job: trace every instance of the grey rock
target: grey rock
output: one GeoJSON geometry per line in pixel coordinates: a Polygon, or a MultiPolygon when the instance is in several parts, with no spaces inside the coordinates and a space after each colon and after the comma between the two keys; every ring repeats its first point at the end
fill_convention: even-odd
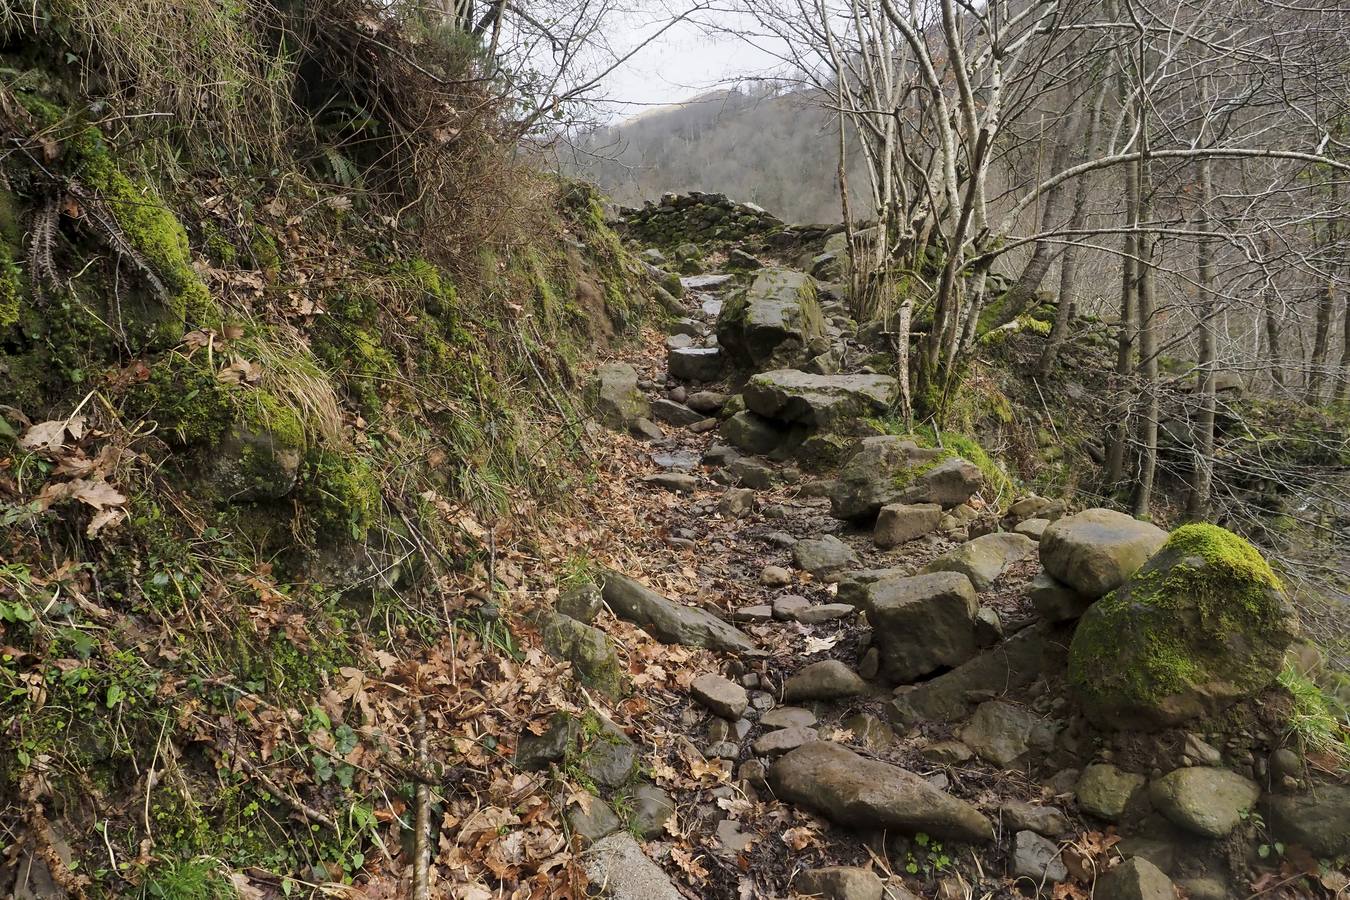
{"type": "Polygon", "coordinates": [[[1012,843],[1012,867],[1014,876],[1029,878],[1039,884],[1067,880],[1068,872],[1059,855],[1059,849],[1056,843],[1031,830],[1022,830],[1014,835],[1012,843]]]}
{"type": "Polygon", "coordinates": [[[1063,500],[1052,500],[1039,496],[1034,495],[1017,500],[1009,507],[1004,519],[1010,523],[1018,523],[1037,518],[1047,521],[1054,521],[1062,516],[1065,506],[1063,500]]]}
{"type": "Polygon", "coordinates": [[[858,565],[858,558],[850,546],[833,535],[826,535],[816,538],[806,539],[798,541],[791,550],[795,564],[800,568],[818,577],[858,565]]]}
{"type": "Polygon", "coordinates": [[[774,618],[783,621],[794,621],[798,613],[810,607],[810,602],[807,598],[797,595],[785,595],[775,599],[772,605],[774,618]]]}
{"type": "Polygon", "coordinates": [[[719,675],[707,673],[695,678],[690,686],[691,695],[701,704],[720,717],[732,721],[740,719],[748,707],[749,701],[745,688],[719,675]]]}
{"type": "Polygon", "coordinates": [[[1017,690],[1030,684],[1046,669],[1046,660],[1056,645],[1047,640],[1047,633],[1043,626],[1037,625],[1022,630],[995,647],[976,656],[952,670],[915,686],[896,698],[886,711],[893,721],[907,725],[922,721],[949,722],[966,717],[972,697],[1017,690]]]}
{"type": "Polygon", "coordinates": [[[992,646],[1002,639],[1004,632],[1001,620],[996,610],[990,607],[981,607],[977,612],[975,622],[975,636],[977,645],[982,649],[992,646]]]}
{"type": "Polygon", "coordinates": [[[667,355],[667,369],[670,376],[679,380],[696,383],[707,383],[716,381],[723,376],[723,357],[720,347],[688,347],[670,349],[667,355]]]}
{"type": "Polygon", "coordinates": [[[754,510],[754,491],[747,488],[730,488],[723,495],[718,505],[718,512],[729,518],[741,518],[754,510]]]}
{"type": "Polygon", "coordinates": [[[1225,879],[1216,875],[1185,878],[1178,881],[1176,885],[1184,890],[1188,900],[1227,900],[1235,894],[1225,879]]]}
{"type": "Polygon", "coordinates": [[[1026,536],[1039,542],[1045,530],[1051,524],[1049,519],[1043,519],[1037,518],[1027,520],[1019,523],[1013,528],[1014,533],[1026,536]]]}
{"type": "Polygon", "coordinates": [[[806,624],[818,624],[851,616],[857,612],[856,608],[849,604],[835,603],[812,606],[796,611],[792,618],[796,621],[806,624]]]}
{"type": "Polygon", "coordinates": [[[733,447],[722,444],[714,444],[703,453],[702,461],[705,465],[714,466],[727,466],[733,461],[740,458],[741,453],[733,447]]]}
{"type": "Polygon", "coordinates": [[[940,504],[891,504],[881,507],[873,533],[873,541],[878,548],[887,549],[900,545],[936,530],[943,514],[940,504]]]}
{"type": "Polygon", "coordinates": [[[940,457],[941,451],[919,448],[913,441],[889,435],[865,437],[830,485],[831,514],[837,518],[852,520],[865,520],[877,515],[883,506],[903,501],[911,483],[912,471],[940,457]]]}
{"type": "Polygon", "coordinates": [[[1187,733],[1183,750],[1183,754],[1193,765],[1218,766],[1222,764],[1222,752],[1202,739],[1199,735],[1187,733]]]}
{"type": "Polygon", "coordinates": [[[906,570],[899,568],[851,570],[842,573],[837,581],[836,600],[861,608],[867,604],[869,587],[882,579],[896,577],[906,577],[906,570]]]}
{"type": "Polygon", "coordinates": [[[736,366],[755,371],[787,367],[803,363],[826,348],[824,326],[812,278],[802,273],[776,267],[760,271],[749,287],[726,298],[718,318],[717,329],[718,340],[736,366]]]}
{"type": "Polygon", "coordinates": [[[703,420],[705,416],[680,403],[664,398],[659,398],[651,403],[652,413],[657,419],[679,427],[689,426],[703,420]]]}
{"type": "Polygon", "coordinates": [[[742,607],[733,612],[732,617],[734,621],[749,622],[765,622],[773,620],[773,608],[767,604],[742,607]]]}
{"type": "Polygon", "coordinates": [[[646,417],[638,417],[628,424],[628,431],[635,437],[650,442],[662,441],[666,436],[659,426],[646,417]]]}
{"type": "Polygon", "coordinates": [[[694,319],[686,317],[682,317],[671,320],[667,325],[667,331],[671,334],[680,334],[697,338],[703,334],[703,327],[699,322],[694,319]]]}
{"type": "Polygon", "coordinates": [[[694,346],[696,342],[695,338],[686,334],[672,334],[666,338],[664,342],[667,350],[676,350],[688,348],[694,346]]]}
{"type": "Polygon", "coordinates": [[[883,413],[894,403],[898,392],[898,383],[893,377],[878,375],[813,375],[791,368],[754,374],[742,390],[749,410],[767,418],[829,431],[852,420],[883,413]]]}
{"type": "Polygon", "coordinates": [[[570,803],[565,812],[565,819],[570,830],[577,839],[582,848],[588,847],[600,839],[617,831],[622,827],[622,823],[611,807],[598,797],[591,797],[585,808],[578,802],[570,803]]]}
{"type": "Polygon", "coordinates": [[[973,751],[965,744],[958,741],[940,741],[926,747],[920,752],[923,758],[935,764],[947,766],[960,764],[971,760],[974,755],[973,751]]]}
{"type": "Polygon", "coordinates": [[[1176,892],[1172,881],[1149,861],[1140,857],[1134,857],[1109,871],[1096,881],[1093,894],[1094,900],[1175,900],[1176,892]]]}
{"type": "Polygon", "coordinates": [[[603,605],[603,598],[600,588],[590,580],[564,587],[554,605],[558,612],[584,623],[590,623],[598,613],[603,605]]]}
{"type": "Polygon", "coordinates": [[[936,789],[914,773],[882,762],[867,759],[836,743],[816,742],[799,747],[775,762],[769,772],[769,782],[779,798],[806,807],[845,827],[892,828],[907,833],[925,832],[941,839],[987,842],[994,838],[991,823],[971,805],[936,789]]]}
{"type": "Polygon", "coordinates": [[[304,447],[286,432],[250,415],[232,425],[211,455],[209,465],[211,486],[220,497],[232,503],[240,503],[279,499],[291,493],[298,481],[304,447]]]}
{"type": "Polygon", "coordinates": [[[1229,770],[1209,767],[1186,767],[1171,772],[1151,784],[1149,794],[1154,807],[1175,825],[1202,836],[1217,839],[1228,835],[1255,805],[1261,790],[1254,782],[1229,770]]]}
{"type": "Polygon", "coordinates": [[[892,746],[898,740],[895,732],[889,725],[877,717],[867,713],[860,713],[842,721],[841,726],[852,733],[855,740],[874,752],[878,752],[892,746]]]}
{"type": "Polygon", "coordinates": [[[1077,620],[1090,607],[1094,600],[1081,594],[1072,588],[1059,582],[1042,571],[1035,577],[1028,588],[1028,595],[1034,608],[1040,617],[1049,622],[1055,623],[1077,620]]]}
{"type": "Polygon", "coordinates": [[[581,856],[580,861],[590,883],[613,900],[682,900],[682,896],[659,866],[646,856],[632,835],[621,830],[600,840],[581,856]]]}
{"type": "Polygon", "coordinates": [[[807,700],[829,700],[860,695],[867,692],[867,684],[841,661],[830,659],[810,664],[788,678],[783,687],[783,699],[789,702],[807,700]]]}
{"type": "Polygon", "coordinates": [[[703,390],[694,392],[688,396],[686,403],[692,409],[705,414],[714,414],[721,411],[727,400],[727,395],[719,392],[703,390]]]}
{"type": "Polygon", "coordinates": [[[1001,532],[986,535],[964,543],[952,551],[930,562],[925,568],[925,572],[958,572],[968,577],[977,591],[986,591],[992,586],[1009,564],[1027,558],[1036,552],[1037,543],[1024,535],[1001,532]]]}
{"type": "Polygon", "coordinates": [[[785,436],[783,430],[769,420],[748,411],[740,411],[731,416],[721,424],[721,435],[730,443],[744,452],[754,454],[767,454],[783,443],[785,436]]]}
{"type": "Polygon", "coordinates": [[[910,577],[886,578],[868,588],[866,611],[874,630],[873,639],[880,653],[881,675],[893,682],[909,682],[944,666],[955,666],[969,659],[976,651],[974,619],[978,607],[973,586],[966,576],[950,571],[910,577]]]}
{"type": "Polygon", "coordinates": [[[770,565],[764,567],[761,571],[759,578],[760,584],[772,587],[780,587],[791,583],[792,579],[792,575],[790,571],[782,567],[770,565]]]}
{"type": "Polygon", "coordinates": [[[637,419],[650,417],[650,404],[637,386],[638,376],[636,370],[628,363],[607,363],[597,369],[587,387],[587,399],[597,420],[608,427],[618,430],[625,429],[637,419]]]}
{"type": "Polygon", "coordinates": [[[696,469],[701,461],[698,454],[691,451],[673,450],[661,450],[650,454],[652,460],[659,468],[680,471],[688,471],[696,469]]]}
{"type": "Polygon", "coordinates": [[[909,503],[935,503],[947,508],[963,504],[981,489],[984,480],[982,471],[971,462],[960,458],[951,458],[939,463],[917,475],[900,493],[899,499],[909,503]]]}
{"type": "Polygon", "coordinates": [[[755,643],[737,629],[706,611],[670,601],[632,579],[608,569],[604,574],[603,597],[616,615],[638,625],[663,643],[693,646],[717,650],[742,651],[755,649],[755,643]]]}
{"type": "Polygon", "coordinates": [[[1273,833],[1287,843],[1303,846],[1318,857],[1331,858],[1350,853],[1350,784],[1317,783],[1308,793],[1267,795],[1263,801],[1267,822],[1273,833]]]}
{"type": "Polygon", "coordinates": [[[715,831],[719,842],[725,855],[735,856],[748,848],[753,838],[742,831],[739,822],[728,818],[718,821],[715,831]]]}
{"type": "Polygon", "coordinates": [[[762,734],[751,746],[755,755],[768,757],[780,755],[819,740],[819,736],[816,731],[810,728],[797,726],[791,726],[762,734]]]}
{"type": "Polygon", "coordinates": [[[775,471],[770,465],[760,460],[742,457],[731,461],[728,465],[728,469],[738,482],[746,487],[763,490],[772,487],[775,480],[775,471]]]}
{"type": "Polygon", "coordinates": [[[767,711],[760,719],[760,723],[767,728],[776,728],[797,727],[808,728],[816,724],[817,720],[815,713],[808,709],[797,707],[783,706],[767,711]]]}
{"type": "Polygon", "coordinates": [[[961,733],[961,740],[983,759],[1002,767],[1009,767],[1034,749],[1046,751],[1053,748],[1053,731],[1034,714],[1028,710],[1002,701],[995,700],[981,704],[961,733]]]}
{"type": "Polygon", "coordinates": [[[1088,765],[1083,771],[1076,788],[1077,803],[1085,812],[1109,822],[1120,822],[1135,795],[1144,787],[1147,780],[1144,776],[1124,771],[1109,763],[1088,765]]]}
{"type": "Polygon", "coordinates": [[[541,616],[540,627],[545,649],[556,658],[570,662],[579,681],[584,685],[615,698],[622,693],[626,682],[623,665],[608,637],[603,631],[561,613],[547,612],[541,616]]]}
{"type": "Polygon", "coordinates": [[[552,764],[561,761],[573,746],[581,731],[579,722],[566,713],[558,712],[551,717],[548,728],[541,734],[537,735],[529,731],[523,732],[517,743],[515,763],[523,771],[544,771],[552,764]]]}
{"type": "Polygon", "coordinates": [[[631,822],[632,831],[647,841],[665,834],[665,825],[675,813],[675,803],[668,793],[654,785],[643,783],[635,789],[631,798],[632,813],[631,822]]]}
{"type": "Polygon", "coordinates": [[[793,888],[796,893],[819,897],[823,900],[882,900],[885,884],[872,870],[855,867],[832,866],[824,868],[803,870],[794,881],[793,888]]]}
{"type": "Polygon", "coordinates": [[[687,473],[673,472],[662,472],[645,475],[642,480],[645,484],[674,493],[693,493],[697,488],[698,481],[696,477],[687,473]]]}
{"type": "Polygon", "coordinates": [[[1071,826],[1065,814],[1058,808],[1051,806],[1039,806],[1016,800],[1011,800],[1004,803],[1000,809],[1004,821],[1014,831],[1031,831],[1044,836],[1054,838],[1070,832],[1071,826]]]}
{"type": "Polygon", "coordinates": [[[1153,524],[1137,520],[1121,512],[1099,508],[1090,509],[1056,521],[1044,531],[1039,545],[1041,562],[1049,575],[1088,597],[1098,598],[1118,587],[1160,549],[1167,538],[1167,533],[1153,524]]]}
{"type": "Polygon", "coordinates": [[[709,758],[734,759],[740,755],[740,748],[737,743],[730,741],[721,741],[708,745],[705,755],[709,758]]]}

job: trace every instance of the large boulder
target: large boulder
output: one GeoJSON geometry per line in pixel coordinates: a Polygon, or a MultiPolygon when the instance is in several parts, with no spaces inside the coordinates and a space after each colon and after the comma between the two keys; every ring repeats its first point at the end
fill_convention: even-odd
{"type": "Polygon", "coordinates": [[[755,649],[754,643],[741,631],[704,610],[673,602],[634,580],[617,572],[605,571],[603,578],[603,598],[615,614],[640,626],[659,641],[718,650],[741,651],[755,649]]]}
{"type": "Polygon", "coordinates": [[[863,439],[854,453],[840,471],[830,491],[831,514],[837,518],[851,520],[871,519],[877,515],[882,506],[902,501],[917,472],[934,467],[934,461],[942,457],[944,451],[919,447],[914,441],[890,435],[881,435],[863,439]]]}
{"type": "Polygon", "coordinates": [[[880,549],[889,549],[930,533],[937,529],[943,514],[941,506],[934,503],[919,504],[889,504],[880,509],[873,533],[873,541],[880,549]]]}
{"type": "Polygon", "coordinates": [[[983,473],[975,464],[959,457],[953,457],[942,460],[935,465],[919,468],[911,473],[898,498],[907,503],[936,503],[945,508],[952,508],[965,503],[980,490],[984,482],[983,473]]]}
{"type": "Polygon", "coordinates": [[[935,559],[925,567],[924,572],[956,572],[967,576],[978,593],[989,589],[1010,564],[1031,556],[1036,550],[1037,542],[1024,535],[1005,532],[999,532],[981,536],[966,542],[953,550],[935,559]]]}
{"type": "Polygon", "coordinates": [[[1096,882],[1093,894],[1095,900],[1175,900],[1176,892],[1171,880],[1152,863],[1141,857],[1134,857],[1109,871],[1096,882]]]}
{"type": "Polygon", "coordinates": [[[813,279],[804,273],[778,268],[770,268],[759,273],[749,287],[727,298],[719,316],[717,326],[718,342],[732,363],[741,368],[758,371],[802,365],[829,348],[813,279]]]}
{"type": "Polygon", "coordinates": [[[545,648],[555,657],[571,662],[578,679],[582,684],[612,696],[622,694],[625,684],[624,668],[615,650],[604,632],[592,626],[564,614],[548,611],[541,616],[540,627],[545,648]]]}
{"type": "Polygon", "coordinates": [[[752,454],[766,454],[771,452],[784,442],[786,435],[782,429],[770,420],[748,410],[744,410],[733,414],[721,424],[721,433],[728,443],[739,449],[752,454]]]}
{"type": "Polygon", "coordinates": [[[597,369],[587,387],[586,396],[595,417],[602,425],[617,430],[624,430],[637,419],[649,417],[651,413],[649,401],[637,386],[638,375],[634,367],[626,363],[607,363],[597,369]]]}
{"type": "Polygon", "coordinates": [[[626,831],[619,831],[597,842],[580,857],[580,862],[590,882],[596,885],[603,885],[608,895],[616,900],[681,900],[682,896],[662,869],[645,854],[633,835],[626,831]]]}
{"type": "Polygon", "coordinates": [[[982,703],[961,732],[961,740],[980,757],[1003,768],[1012,766],[1032,750],[1047,751],[1053,748],[1054,729],[1028,709],[998,700],[982,703]]]}
{"type": "Polygon", "coordinates": [[[879,673],[891,682],[901,683],[913,681],[940,668],[956,666],[968,660],[977,650],[975,619],[978,609],[975,589],[966,576],[955,572],[941,572],[910,577],[884,578],[868,588],[866,610],[873,629],[873,641],[879,652],[879,673]]]}
{"type": "Polygon", "coordinates": [[[1350,784],[1317,784],[1311,792],[1303,794],[1269,794],[1263,802],[1267,821],[1274,835],[1287,843],[1300,845],[1319,857],[1329,858],[1350,854],[1350,784]]]}
{"type": "Polygon", "coordinates": [[[1098,598],[1117,588],[1163,545],[1167,538],[1166,532],[1151,523],[1140,521],[1120,512],[1096,507],[1059,520],[1047,527],[1042,534],[1039,547],[1042,564],[1049,575],[1090,598],[1098,598]]]}
{"type": "Polygon", "coordinates": [[[851,420],[884,413],[895,401],[898,394],[898,383],[893,377],[882,375],[817,375],[791,369],[785,369],[756,374],[745,384],[743,391],[747,409],[766,417],[828,431],[851,420]]]}
{"type": "Polygon", "coordinates": [[[668,374],[673,378],[688,382],[703,383],[718,381],[723,373],[723,356],[720,347],[690,347],[675,347],[668,351],[667,366],[668,374]]]}
{"type": "Polygon", "coordinates": [[[921,832],[946,840],[989,842],[995,837],[990,821],[971,805],[940,790],[913,773],[885,763],[867,759],[838,744],[825,741],[809,742],[782,757],[769,769],[768,780],[777,797],[813,810],[840,826],[869,829],[894,829],[911,834],[921,832]]]}
{"type": "Polygon", "coordinates": [[[1261,790],[1256,783],[1227,769],[1198,766],[1177,769],[1153,782],[1150,788],[1150,798],[1154,807],[1171,822],[1188,831],[1213,839],[1225,838],[1243,820],[1255,804],[1261,790]]]}
{"type": "Polygon", "coordinates": [[[1149,729],[1176,725],[1193,718],[1217,713],[1235,701],[1255,695],[1273,681],[1297,629],[1295,614],[1278,578],[1255,548],[1233,533],[1213,525],[1185,525],[1175,531],[1156,554],[1118,590],[1091,606],[1077,626],[1070,648],[1068,679],[1088,718],[1105,727],[1149,729]]]}
{"type": "Polygon", "coordinates": [[[817,577],[822,577],[843,569],[856,567],[859,561],[855,553],[849,545],[834,535],[824,535],[819,537],[800,540],[792,548],[793,561],[798,567],[817,577]]]}

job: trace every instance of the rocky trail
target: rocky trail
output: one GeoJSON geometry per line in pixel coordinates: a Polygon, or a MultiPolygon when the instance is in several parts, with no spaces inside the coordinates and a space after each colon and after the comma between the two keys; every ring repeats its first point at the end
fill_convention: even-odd
{"type": "MultiPolygon", "coordinates": [[[[1279,628],[1282,598],[1251,645],[1204,651],[1213,673],[1192,671],[1172,686],[1152,659],[1136,660],[1157,684],[1136,685],[1105,670],[1100,694],[1070,685],[1076,620],[1178,538],[1110,509],[1070,513],[1062,501],[1009,494],[1007,480],[948,449],[888,433],[883,419],[897,386],[866,364],[877,341],[862,339],[828,284],[733,251],[723,271],[684,277],[670,330],[597,371],[590,398],[599,420],[615,431],[613,505],[593,514],[630,537],[624,558],[565,589],[557,610],[588,620],[605,609],[586,642],[553,642],[584,682],[609,689],[635,727],[560,715],[521,741],[516,758],[526,768],[570,767],[599,794],[567,808],[589,878],[616,898],[817,896],[842,900],[1032,896],[1134,898],[1278,896],[1287,883],[1314,869],[1332,894],[1346,883],[1324,860],[1350,850],[1350,792],[1332,778],[1335,762],[1289,749],[1277,716],[1260,700],[1292,637],[1279,628]],[[659,643],[625,673],[607,643],[636,638],[631,626],[659,643]],[[1276,845],[1283,859],[1253,875],[1276,845]]],[[[1104,667],[1136,624],[1093,623],[1111,642],[1087,668],[1104,667]]],[[[806,265],[829,270],[828,251],[806,265]]]]}

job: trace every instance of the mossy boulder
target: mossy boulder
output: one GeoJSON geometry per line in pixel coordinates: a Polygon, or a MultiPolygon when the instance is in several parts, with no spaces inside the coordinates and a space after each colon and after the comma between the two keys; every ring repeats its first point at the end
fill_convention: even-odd
{"type": "Polygon", "coordinates": [[[597,420],[607,427],[617,430],[623,430],[637,419],[650,417],[651,411],[649,402],[638,386],[638,374],[634,367],[626,363],[609,363],[599,367],[586,389],[587,399],[597,420]]]}
{"type": "Polygon", "coordinates": [[[546,649],[555,657],[570,662],[579,681],[584,685],[611,696],[618,696],[623,693],[625,682],[622,663],[607,636],[600,630],[566,615],[549,611],[543,615],[539,624],[546,649]]]}
{"type": "Polygon", "coordinates": [[[282,404],[271,394],[258,390],[255,396],[244,400],[240,416],[227,432],[222,443],[211,451],[211,481],[219,498],[228,502],[245,502],[279,499],[289,494],[296,485],[305,451],[304,427],[296,413],[282,404]]]}
{"type": "Polygon", "coordinates": [[[1105,727],[1149,729],[1167,727],[1216,712],[1267,687],[1275,678],[1297,627],[1294,611],[1277,576],[1255,548],[1235,534],[1214,525],[1186,525],[1174,531],[1160,550],[1117,590],[1093,605],[1081,619],[1070,648],[1069,677],[1076,696],[1089,718],[1105,727]]]}
{"type": "Polygon", "coordinates": [[[814,281],[803,273],[771,267],[760,272],[748,288],[729,297],[724,304],[717,323],[718,342],[733,365],[751,371],[789,368],[805,364],[829,348],[814,281]]]}

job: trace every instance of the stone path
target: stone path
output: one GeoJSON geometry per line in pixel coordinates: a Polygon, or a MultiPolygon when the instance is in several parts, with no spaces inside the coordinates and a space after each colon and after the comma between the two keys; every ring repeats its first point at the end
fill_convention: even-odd
{"type": "MultiPolygon", "coordinates": [[[[1106,509],[1066,516],[1065,503],[1038,497],[999,497],[981,469],[951,452],[886,432],[879,420],[896,394],[894,380],[871,370],[881,341],[860,332],[828,289],[789,269],[687,277],[669,339],[621,366],[603,368],[592,392],[603,421],[646,442],[628,489],[640,496],[641,566],[601,574],[603,599],[612,611],[664,643],[714,650],[689,681],[684,703],[658,712],[675,738],[654,755],[708,777],[671,795],[647,785],[668,803],[644,821],[646,844],[603,835],[619,826],[602,815],[586,870],[617,898],[664,896],[667,887],[688,897],[771,897],[809,890],[829,898],[966,896],[952,862],[959,850],[995,896],[1031,896],[1129,855],[1138,864],[1101,883],[1116,896],[1150,896],[1173,875],[1196,897],[1230,889],[1219,841],[1239,827],[1262,793],[1249,776],[1217,767],[1198,777],[1177,766],[1229,764],[1247,750],[1218,752],[1199,734],[1185,735],[1186,754],[1164,739],[1104,736],[1069,707],[1064,658],[1078,618],[1158,550],[1167,533],[1106,509]],[[629,576],[678,570],[695,591],[667,597],[629,576]],[[1151,834],[1121,852],[1101,829],[1127,825],[1151,834]],[[1194,860],[1146,858],[1159,841],[1194,860]],[[672,877],[653,887],[655,871],[672,877]]],[[[1237,742],[1258,746],[1270,736],[1247,730],[1237,742]]]]}

